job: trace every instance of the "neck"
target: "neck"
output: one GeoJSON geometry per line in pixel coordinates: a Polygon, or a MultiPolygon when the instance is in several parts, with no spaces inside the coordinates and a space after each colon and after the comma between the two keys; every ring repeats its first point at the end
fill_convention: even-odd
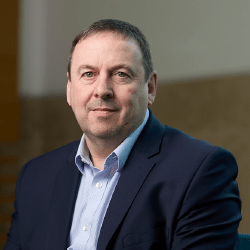
{"type": "Polygon", "coordinates": [[[90,157],[92,162],[95,167],[101,169],[99,170],[103,170],[104,168],[104,162],[107,157],[121,144],[123,140],[119,141],[108,140],[105,138],[106,139],[101,139],[99,138],[95,140],[91,139],[85,135],[86,144],[87,144],[90,153],[90,157]]]}

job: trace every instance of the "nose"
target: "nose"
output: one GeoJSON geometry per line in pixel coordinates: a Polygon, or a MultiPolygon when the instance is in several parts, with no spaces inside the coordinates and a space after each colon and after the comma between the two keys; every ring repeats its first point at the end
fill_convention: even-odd
{"type": "Polygon", "coordinates": [[[97,98],[105,99],[109,99],[113,98],[114,95],[112,83],[109,81],[108,77],[104,77],[99,79],[96,81],[96,84],[94,92],[94,96],[97,98]]]}

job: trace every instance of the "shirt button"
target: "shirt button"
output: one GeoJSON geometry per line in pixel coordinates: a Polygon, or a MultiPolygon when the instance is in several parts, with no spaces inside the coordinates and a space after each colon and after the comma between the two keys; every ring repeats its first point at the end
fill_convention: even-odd
{"type": "Polygon", "coordinates": [[[87,232],[89,228],[90,227],[86,224],[83,228],[84,231],[87,232]]]}
{"type": "Polygon", "coordinates": [[[96,188],[100,189],[102,186],[103,185],[99,182],[97,183],[96,184],[96,188]]]}

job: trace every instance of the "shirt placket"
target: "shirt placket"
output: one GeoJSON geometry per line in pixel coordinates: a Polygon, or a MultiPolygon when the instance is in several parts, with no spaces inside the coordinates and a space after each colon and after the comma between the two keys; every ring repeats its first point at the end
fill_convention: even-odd
{"type": "Polygon", "coordinates": [[[108,157],[105,162],[103,171],[100,171],[91,166],[87,163],[86,163],[84,174],[85,172],[85,182],[87,181],[84,186],[85,192],[87,191],[86,195],[85,202],[81,204],[82,208],[78,217],[79,221],[79,227],[78,234],[75,239],[74,250],[93,249],[93,247],[96,243],[96,239],[99,235],[99,228],[105,215],[104,210],[106,211],[106,198],[107,192],[110,192],[108,185],[113,178],[112,178],[117,169],[118,161],[117,155],[113,153],[113,154],[108,157]]]}
{"type": "Polygon", "coordinates": [[[82,231],[84,235],[84,238],[86,238],[86,246],[87,246],[93,226],[94,216],[96,215],[98,208],[99,208],[107,186],[108,182],[108,178],[106,178],[105,174],[101,172],[95,175],[88,193],[88,197],[86,203],[87,204],[83,215],[82,222],[83,228],[82,226],[82,231]]]}

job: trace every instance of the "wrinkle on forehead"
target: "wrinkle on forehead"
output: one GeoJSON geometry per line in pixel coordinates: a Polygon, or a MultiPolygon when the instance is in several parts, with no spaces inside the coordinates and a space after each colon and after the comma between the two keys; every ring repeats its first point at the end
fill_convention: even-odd
{"type": "Polygon", "coordinates": [[[115,40],[120,40],[127,41],[127,43],[130,47],[132,50],[136,50],[140,51],[141,61],[143,61],[143,57],[141,49],[137,40],[129,37],[124,34],[120,33],[113,31],[115,32],[109,31],[102,31],[104,32],[100,32],[94,33],[85,38],[84,38],[77,43],[76,47],[83,42],[89,39],[94,38],[94,39],[97,38],[104,39],[107,37],[113,38],[115,40]]]}
{"type": "Polygon", "coordinates": [[[132,39],[124,39],[124,35],[115,33],[107,32],[100,33],[94,34],[78,43],[75,49],[72,59],[72,64],[77,63],[84,64],[86,63],[90,65],[93,64],[93,67],[100,63],[98,62],[99,56],[102,60],[105,53],[104,59],[110,62],[110,65],[121,64],[133,63],[134,64],[139,62],[143,68],[143,62],[142,54],[139,47],[138,43],[132,39]],[[131,57],[133,59],[131,62],[131,57]]]}
{"type": "Polygon", "coordinates": [[[122,40],[127,42],[128,46],[130,46],[131,49],[134,50],[138,49],[141,53],[140,47],[138,43],[135,39],[127,37],[124,35],[119,33],[111,32],[107,32],[107,31],[105,32],[97,33],[90,36],[85,39],[81,40],[77,45],[79,45],[81,43],[90,39],[93,39],[93,41],[99,41],[99,39],[102,40],[106,38],[110,39],[111,40],[116,40],[120,41],[122,40]]]}

